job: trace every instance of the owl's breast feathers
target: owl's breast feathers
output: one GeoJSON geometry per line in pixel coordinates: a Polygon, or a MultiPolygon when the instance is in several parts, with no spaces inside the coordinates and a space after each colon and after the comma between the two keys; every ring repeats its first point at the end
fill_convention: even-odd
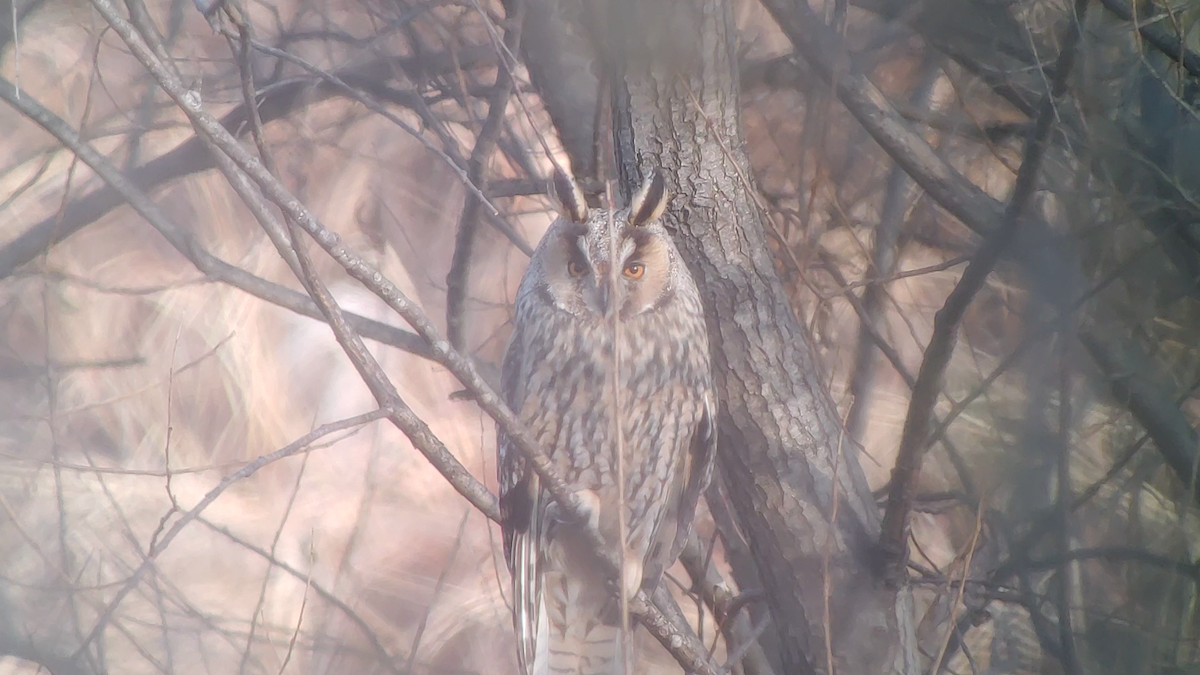
{"type": "MultiPolygon", "coordinates": [[[[541,345],[540,359],[523,359],[522,373],[509,373],[521,381],[521,401],[511,401],[561,476],[573,489],[594,491],[601,501],[600,529],[606,540],[616,543],[617,497],[616,431],[613,420],[620,418],[628,545],[632,554],[645,558],[654,549],[672,549],[672,542],[653,546],[667,532],[657,533],[663,520],[676,514],[690,513],[695,506],[680,508],[696,465],[707,463],[709,456],[692,459],[697,433],[711,427],[712,380],[702,316],[698,312],[685,314],[647,313],[622,323],[619,410],[614,407],[612,333],[602,324],[595,324],[552,310],[521,326],[515,339],[526,341],[524,347],[512,346],[528,356],[531,342],[541,345]]],[[[525,531],[534,517],[535,499],[532,476],[512,476],[511,489],[501,494],[507,530],[525,531]]]]}

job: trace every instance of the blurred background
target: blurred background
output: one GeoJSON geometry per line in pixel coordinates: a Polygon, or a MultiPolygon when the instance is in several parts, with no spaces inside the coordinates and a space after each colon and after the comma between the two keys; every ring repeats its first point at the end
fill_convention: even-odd
{"type": "MultiPolygon", "coordinates": [[[[0,673],[516,673],[499,529],[451,488],[399,431],[383,420],[351,425],[242,477],[249,463],[328,424],[373,411],[377,404],[325,325],[234,286],[220,274],[199,269],[57,141],[12,105],[0,107],[0,564],[0,673]],[[214,489],[218,495],[177,531],[172,529],[214,489]]],[[[1197,674],[1197,490],[1185,468],[1200,459],[1194,431],[1200,411],[1200,125],[1196,117],[1199,3],[1094,1],[1033,205],[1072,254],[1070,282],[1033,280],[1017,266],[1002,262],[971,306],[936,411],[938,436],[924,467],[913,551],[927,658],[948,649],[950,673],[1062,673],[1058,616],[1066,607],[1085,672],[1197,674]],[[1080,325],[1120,341],[1126,363],[1098,364],[1073,336],[1080,325]],[[1146,433],[1157,412],[1181,430],[1184,460],[1146,433]],[[1152,387],[1159,409],[1137,409],[1120,385],[1152,387]],[[1051,523],[1063,484],[1074,494],[1065,531],[1051,523]],[[1064,317],[1047,293],[1069,296],[1081,312],[1064,317]]],[[[277,177],[354,250],[383,272],[443,330],[468,157],[490,109],[505,7],[485,0],[246,1],[243,8],[259,48],[249,55],[277,177]],[[315,72],[336,73],[355,97],[315,72]]],[[[756,0],[737,0],[746,144],[770,219],[772,252],[873,489],[888,481],[917,370],[937,312],[979,240],[909,180],[808,70],[756,0]]],[[[293,291],[302,288],[207,154],[185,118],[90,5],[76,0],[1,0],[0,75],[20,96],[46,107],[132,179],[205,254],[293,291]]],[[[1007,197],[1070,3],[1047,0],[814,1],[897,111],[967,178],[998,200],[1007,197]]],[[[510,304],[528,255],[554,216],[544,182],[561,148],[526,70],[516,68],[514,93],[486,168],[494,216],[481,216],[461,316],[465,345],[493,378],[507,340],[510,304]]],[[[122,8],[155,26],[172,68],[214,116],[236,112],[244,102],[240,47],[227,19],[183,0],[131,0],[122,8]]],[[[443,368],[414,350],[367,340],[404,399],[471,474],[495,491],[494,426],[443,368]]],[[[344,309],[404,330],[401,318],[313,247],[318,271],[344,309]]],[[[728,652],[679,567],[674,591],[708,645],[728,652]]],[[[728,543],[717,546],[713,566],[731,578],[728,543]]],[[[680,672],[648,639],[657,670],[680,672]]],[[[698,530],[710,537],[713,517],[705,509],[698,530]]]]}

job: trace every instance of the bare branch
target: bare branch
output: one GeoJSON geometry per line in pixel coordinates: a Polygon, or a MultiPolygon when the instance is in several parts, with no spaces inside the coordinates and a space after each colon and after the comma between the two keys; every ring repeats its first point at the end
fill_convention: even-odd
{"type": "MultiPolygon", "coordinates": [[[[304,77],[295,78],[270,85],[257,92],[259,102],[258,109],[264,123],[281,118],[303,107],[359,89],[370,92],[381,101],[414,108],[421,97],[415,92],[397,90],[386,85],[396,70],[412,72],[424,67],[437,71],[451,68],[452,61],[449,54],[428,55],[424,60],[383,58],[335,71],[331,79],[304,77]]],[[[110,184],[68,203],[60,212],[36,224],[0,249],[0,278],[5,278],[48,248],[97,220],[127,201],[126,196],[110,184]]],[[[211,169],[215,166],[202,141],[196,136],[128,173],[129,185],[144,192],[150,192],[179,178],[211,169]]],[[[221,124],[232,133],[243,133],[247,127],[248,110],[242,105],[223,116],[221,124]]],[[[455,54],[461,63],[469,65],[487,63],[495,54],[487,48],[469,48],[455,54]]]]}
{"type": "Polygon", "coordinates": [[[1138,548],[1114,546],[1107,547],[1079,548],[1063,553],[1026,561],[1018,566],[1019,571],[1033,571],[1055,569],[1067,562],[1095,560],[1113,562],[1133,562],[1157,568],[1184,576],[1196,583],[1200,583],[1200,565],[1186,561],[1177,560],[1164,555],[1138,548]]]}
{"type": "Polygon", "coordinates": [[[416,657],[426,628],[429,617],[442,593],[464,538],[466,526],[472,511],[467,509],[461,519],[455,539],[442,570],[435,583],[429,603],[418,624],[413,638],[406,665],[406,672],[411,673],[416,662],[416,657]]]}
{"type": "MultiPolygon", "coordinates": [[[[967,181],[933,153],[926,143],[901,125],[879,92],[860,76],[849,72],[839,72],[837,83],[842,101],[885,149],[941,204],[978,233],[991,232],[999,218],[999,205],[967,181]]],[[[1078,271],[1073,254],[1051,235],[1043,223],[1037,222],[1035,227],[1023,227],[1019,240],[1017,259],[1024,265],[1040,289],[1062,307],[1069,304],[1073,288],[1077,287],[1078,271]]],[[[834,60],[829,55],[844,53],[841,47],[825,32],[801,12],[791,13],[790,7],[770,2],[777,19],[794,41],[828,81],[834,60]]],[[[1085,329],[1081,335],[1092,337],[1108,361],[1133,348],[1113,341],[1111,335],[1085,329]]],[[[1174,425],[1182,422],[1177,410],[1159,409],[1156,414],[1174,419],[1174,425]]],[[[1163,445],[1174,445],[1175,439],[1162,434],[1163,445]]],[[[1191,449],[1180,448],[1181,453],[1190,453],[1191,449]]]]}
{"type": "MultiPolygon", "coordinates": [[[[1073,438],[1071,399],[1072,381],[1068,347],[1071,330],[1066,332],[1060,352],[1059,418],[1055,507],[1058,523],[1058,544],[1060,556],[1068,557],[1073,548],[1071,526],[1071,505],[1074,497],[1071,481],[1072,436],[1073,438]]],[[[1084,675],[1074,633],[1072,599],[1077,588],[1079,565],[1073,561],[1065,561],[1057,570],[1058,583],[1057,606],[1059,634],[1062,651],[1061,662],[1067,675],[1084,675]]]]}
{"type": "Polygon", "coordinates": [[[7,51],[10,42],[17,42],[18,29],[23,22],[45,4],[45,0],[33,0],[28,2],[20,3],[15,0],[3,0],[0,4],[0,52],[7,51]]]}
{"type": "MultiPolygon", "coordinates": [[[[553,471],[549,461],[529,432],[478,374],[473,363],[446,342],[422,311],[371,265],[341,244],[339,237],[322,225],[305,206],[282,186],[217,120],[207,113],[196,96],[154,57],[151,51],[108,0],[93,0],[92,4],[202,134],[226,154],[295,225],[305,231],[350,274],[388,303],[429,343],[436,360],[446,366],[469,389],[480,406],[493,417],[533,467],[554,499],[579,522],[588,522],[580,500],[553,471]]],[[[340,310],[330,297],[323,298],[320,284],[312,284],[308,289],[318,303],[342,345],[377,399],[384,401],[389,417],[463,495],[494,520],[498,514],[494,501],[477,494],[478,483],[448,453],[441,455],[442,445],[401,401],[386,378],[370,374],[378,365],[340,318],[340,310]]],[[[702,675],[715,675],[703,648],[676,610],[672,613],[673,602],[661,587],[652,605],[642,591],[630,604],[631,611],[686,668],[702,675]]],[[[603,562],[611,580],[619,579],[619,559],[606,549],[596,528],[583,528],[603,562]]],[[[302,268],[306,265],[300,248],[294,247],[302,268]]],[[[304,275],[309,282],[316,278],[311,274],[304,275]]]]}
{"type": "MultiPolygon", "coordinates": [[[[90,145],[84,142],[75,130],[27,94],[17,95],[15,86],[0,78],[0,98],[44,128],[91,167],[110,186],[76,202],[89,201],[90,197],[99,195],[106,201],[111,190],[113,207],[126,201],[177,250],[206,275],[206,280],[226,283],[266,301],[311,318],[322,318],[315,304],[304,295],[262,279],[213,256],[197,243],[142,191],[134,180],[123,175],[90,145]]],[[[412,333],[359,315],[351,315],[347,318],[364,336],[427,358],[431,355],[427,345],[412,333]]],[[[204,152],[204,143],[197,141],[200,151],[204,152]]],[[[40,229],[40,225],[24,234],[40,229]]]]}
{"type": "Polygon", "coordinates": [[[1035,188],[1050,129],[1055,121],[1058,101],[1065,93],[1068,79],[1075,57],[1088,4],[1088,0],[1077,0],[1074,15],[1068,18],[1061,50],[1055,65],[1051,91],[1041,104],[1033,131],[1026,143],[1025,154],[1009,201],[999,227],[980,248],[935,318],[933,332],[914,386],[890,486],[880,539],[885,578],[894,585],[901,586],[906,575],[908,538],[910,531],[909,515],[916,492],[922,459],[927,448],[931,414],[941,389],[945,371],[957,341],[959,326],[971,301],[985,283],[993,268],[1015,237],[1026,205],[1035,188]]]}
{"type": "MultiPolygon", "coordinates": [[[[860,339],[865,338],[886,358],[910,391],[915,390],[917,379],[905,365],[900,355],[879,331],[870,319],[871,315],[861,300],[850,291],[842,293],[860,320],[860,339]]],[[[956,445],[943,435],[939,435],[936,439],[944,448],[956,472],[968,500],[974,505],[978,500],[978,496],[963,454],[956,445]]],[[[825,269],[842,288],[850,287],[835,262],[826,255],[822,255],[825,269]]],[[[936,414],[931,413],[932,420],[940,424],[940,428],[946,428],[948,421],[939,421],[936,414]]],[[[927,445],[932,445],[935,439],[931,438],[927,445]]],[[[793,261],[797,266],[799,261],[793,261]]]]}
{"type": "Polygon", "coordinates": [[[766,629],[769,620],[765,616],[758,627],[752,627],[747,613],[740,612],[738,607],[731,606],[736,600],[719,571],[711,563],[712,550],[706,548],[693,531],[689,537],[679,559],[692,581],[693,586],[718,623],[729,656],[725,667],[729,669],[733,663],[741,662],[747,675],[774,675],[774,670],[758,639],[766,629]]]}
{"type": "Polygon", "coordinates": [[[334,593],[315,581],[310,580],[310,574],[295,569],[283,561],[276,558],[269,552],[238,536],[225,527],[213,523],[201,515],[197,518],[197,522],[224,536],[236,544],[256,554],[296,579],[311,584],[312,589],[321,597],[339,609],[360,631],[368,640],[376,652],[380,664],[394,675],[401,675],[405,672],[399,668],[400,659],[388,652],[381,637],[371,627],[364,618],[348,604],[334,593]]]}
{"type": "MultiPolygon", "coordinates": [[[[791,3],[780,0],[762,0],[795,47],[825,81],[835,83],[839,99],[888,154],[938,203],[978,234],[991,234],[1003,221],[1004,207],[969,181],[933,151],[923,138],[905,126],[879,90],[855,70],[842,67],[850,62],[844,46],[803,3],[791,3]]],[[[1132,369],[1113,370],[1137,355],[1137,348],[1098,326],[1085,326],[1078,334],[1094,359],[1110,376],[1119,400],[1126,400],[1176,471],[1188,467],[1180,476],[1187,482],[1196,452],[1195,434],[1176,406],[1147,378],[1125,379],[1132,369]],[[1126,386],[1136,381],[1137,387],[1126,386]]],[[[1036,287],[1061,310],[1067,310],[1076,299],[1081,277],[1076,257],[1043,221],[1030,216],[1016,235],[1011,254],[1024,268],[1036,287]]]]}
{"type": "Polygon", "coordinates": [[[305,451],[313,442],[331,433],[372,422],[385,417],[385,410],[376,410],[365,414],[339,421],[322,425],[288,445],[274,452],[263,455],[239,470],[225,477],[213,488],[191,509],[183,513],[146,553],[142,562],[117,591],[98,620],[71,658],[76,661],[99,635],[125,597],[137,586],[141,578],[151,566],[155,558],[164,551],[181,531],[232,485],[251,476],[261,469],[277,461],[305,451]]]}
{"type": "MultiPolygon", "coordinates": [[[[279,221],[242,171],[247,167],[253,167],[259,175],[259,187],[270,186],[278,194],[287,192],[263,165],[254,160],[245,149],[228,135],[223,146],[210,136],[212,128],[222,129],[211,116],[201,112],[192,119],[203,142],[212,144],[212,155],[222,172],[305,287],[341,346],[389,419],[464,498],[491,519],[496,519],[499,513],[496,499],[453,455],[403,400],[376,360],[365,347],[360,336],[348,323],[347,318],[313,268],[312,263],[301,241],[279,221]],[[242,162],[240,166],[225,154],[229,148],[235,148],[242,162]]],[[[284,206],[285,201],[315,224],[310,213],[293,197],[287,195],[286,199],[277,197],[275,202],[289,217],[295,218],[284,206]]],[[[169,74],[158,63],[160,76],[169,74]]],[[[316,224],[327,235],[336,236],[316,224]]],[[[374,275],[384,279],[377,270],[374,275]]]]}
{"type": "MultiPolygon", "coordinates": [[[[1200,79],[1200,53],[1188,49],[1181,36],[1173,34],[1163,25],[1155,23],[1141,23],[1135,27],[1147,43],[1180,65],[1194,78],[1200,79]]],[[[1114,15],[1125,21],[1131,22],[1135,21],[1135,17],[1129,5],[1121,0],[1100,0],[1101,4],[1114,15]]],[[[1143,21],[1149,17],[1142,17],[1143,21]]]]}
{"type": "MultiPolygon", "coordinates": [[[[1121,639],[1154,636],[1120,654],[1120,665],[1190,659],[1169,649],[1196,636],[1181,614],[1200,574],[1182,552],[1195,523],[1179,514],[1200,501],[1200,449],[1188,382],[1200,356],[1192,347],[1197,265],[1190,178],[1196,56],[1179,39],[1191,17],[1173,7],[1113,0],[1091,7],[1077,70],[1045,143],[1042,171],[1021,153],[1052,87],[1066,7],[982,6],[950,0],[826,0],[836,37],[807,10],[821,4],[763,0],[798,46],[787,55],[754,63],[764,19],[733,0],[414,0],[340,8],[217,0],[211,37],[184,1],[99,0],[128,25],[93,22],[87,44],[109,50],[107,121],[66,124],[45,109],[58,86],[39,82],[43,100],[0,78],[0,100],[59,137],[18,152],[0,178],[16,190],[0,207],[36,203],[39,188],[62,208],[52,219],[13,224],[0,250],[0,280],[13,276],[0,305],[23,328],[0,356],[0,384],[14,391],[17,428],[46,429],[0,453],[16,470],[0,494],[17,538],[1,555],[52,565],[13,574],[0,588],[0,649],[59,675],[90,675],[132,660],[163,673],[190,668],[197,653],[225,670],[320,666],[326,658],[359,660],[382,672],[485,669],[505,631],[500,612],[451,626],[445,620],[480,601],[501,609],[508,597],[447,596],[459,571],[474,585],[503,579],[490,522],[483,540],[448,541],[463,512],[445,499],[496,518],[496,501],[461,453],[489,450],[490,416],[542,472],[552,467],[496,393],[491,365],[472,361],[474,321],[500,324],[504,308],[475,299],[505,253],[480,248],[490,226],[523,250],[531,248],[496,207],[544,192],[539,166],[566,155],[595,200],[599,155],[631,176],[654,165],[672,188],[664,222],[702,293],[719,394],[720,468],[709,509],[741,595],[733,596],[694,539],[680,557],[701,622],[689,624],[670,594],[634,597],[630,607],[689,671],[742,675],[789,672],[846,675],[996,670],[1058,658],[1068,674],[1085,662],[1105,669],[1109,646],[1083,640],[1080,619],[1121,639]],[[246,523],[256,535],[202,553],[252,564],[218,580],[237,602],[195,594],[204,579],[162,567],[198,536],[195,526],[160,542],[208,489],[274,446],[240,460],[202,458],[222,424],[253,441],[335,401],[305,385],[320,372],[301,372],[296,389],[252,369],[307,355],[260,346],[236,369],[190,370],[198,407],[141,394],[172,380],[151,373],[174,326],[188,345],[229,334],[215,324],[183,323],[176,309],[198,299],[239,301],[269,323],[294,317],[211,283],[225,284],[327,324],[380,410],[452,487],[396,513],[378,463],[395,451],[360,437],[362,494],[339,481],[338,508],[306,513],[321,530],[246,523]],[[913,499],[907,587],[889,588],[876,572],[881,510],[881,452],[918,377],[880,317],[905,322],[917,343],[955,279],[974,262],[940,322],[947,389],[933,386],[924,439],[911,432],[922,493],[913,499]],[[255,271],[208,245],[196,219],[175,208],[181,187],[217,168],[298,280],[255,271]],[[154,243],[140,216],[180,254],[160,248],[176,282],[94,281],[75,241],[57,270],[36,262],[78,228],[117,216],[154,243]],[[489,569],[450,570],[441,554],[393,553],[369,534],[382,507],[393,517],[438,518],[447,551],[491,550],[489,569]],[[429,165],[465,184],[455,231],[414,229],[401,200],[424,216],[456,206],[391,180],[429,165]],[[460,390],[422,415],[370,339],[428,358],[413,383],[454,376],[460,390]],[[380,591],[400,569],[384,561],[435,567],[406,611],[354,614],[352,595],[380,591]],[[415,290],[448,300],[441,318],[382,273],[397,237],[447,253],[437,261],[400,252],[415,290]],[[390,166],[388,203],[355,205],[392,146],[391,130],[428,162],[390,166]],[[391,309],[375,321],[345,312],[332,279],[349,277],[391,309]],[[133,354],[96,312],[112,307],[116,329],[152,311],[155,319],[133,354]],[[347,160],[332,194],[318,183],[331,167],[305,167],[319,146],[347,160]],[[312,214],[327,211],[370,242],[372,251],[355,250],[312,214]],[[1055,383],[1046,336],[1053,343],[1089,383],[1055,383]],[[1013,199],[992,199],[1018,173],[1038,190],[1023,213],[1013,199]],[[97,507],[96,559],[76,535],[83,503],[97,507]],[[147,154],[147,134],[176,133],[186,112],[183,144],[147,154]],[[161,470],[130,452],[149,423],[161,470]],[[927,112],[909,100],[933,79],[949,86],[927,112]],[[829,382],[850,383],[850,413],[842,423],[829,382]],[[78,160],[97,167],[99,181],[70,189],[78,160]],[[184,504],[178,495],[203,470],[216,475],[184,504]],[[866,445],[838,447],[839,421],[866,445]],[[1018,263],[988,272],[982,250],[1018,263]],[[623,65],[603,49],[613,28],[623,65]],[[222,406],[221,394],[240,396],[251,406],[222,406]],[[986,509],[972,481],[996,493],[986,509]],[[53,604],[62,624],[34,613],[53,604]],[[835,283],[810,285],[813,268],[835,283]],[[891,281],[942,270],[914,284],[891,281]]],[[[259,486],[272,514],[303,505],[290,482],[259,486]]],[[[21,29],[21,42],[65,39],[44,17],[21,29]]],[[[10,16],[42,0],[0,1],[0,45],[10,16]]],[[[574,498],[553,475],[542,481],[570,512],[574,498]]],[[[11,44],[1,56],[16,74],[31,66],[11,44]]],[[[261,234],[236,227],[237,237],[261,255],[261,234]]],[[[493,354],[506,329],[495,327],[478,346],[493,354]]],[[[64,106],[95,97],[67,87],[64,106]]],[[[46,65],[74,72],[57,52],[46,65]]]]}
{"type": "MultiPolygon", "coordinates": [[[[861,302],[863,309],[850,385],[850,392],[853,398],[846,420],[847,434],[858,443],[862,442],[874,390],[877,359],[871,332],[879,332],[884,312],[885,283],[895,273],[896,249],[901,227],[908,207],[911,184],[909,177],[900,167],[894,166],[889,173],[880,213],[879,225],[875,227],[871,264],[868,272],[874,279],[864,290],[861,302]]],[[[940,73],[940,60],[930,52],[925,53],[918,83],[911,95],[910,105],[917,109],[927,107],[940,73]]]]}
{"type": "MultiPolygon", "coordinates": [[[[446,280],[447,288],[446,304],[447,336],[452,346],[459,351],[465,351],[466,347],[463,331],[463,312],[470,285],[470,267],[482,202],[475,192],[468,192],[460,217],[450,269],[446,280]]],[[[509,99],[514,85],[511,70],[504,53],[497,53],[498,63],[495,90],[489,102],[488,114],[477,136],[468,164],[468,180],[484,193],[488,192],[488,181],[486,173],[490,159],[503,128],[509,99]]],[[[519,49],[524,12],[524,0],[511,0],[506,10],[509,15],[503,45],[511,53],[519,49]]]]}
{"type": "Polygon", "coordinates": [[[1195,430],[1179,412],[1178,406],[1153,379],[1154,370],[1141,355],[1128,350],[1123,353],[1104,344],[1095,331],[1080,331],[1080,340],[1087,351],[1106,374],[1107,383],[1115,399],[1129,409],[1155,442],[1156,448],[1194,499],[1200,503],[1200,468],[1197,464],[1200,459],[1200,441],[1195,430]]]}

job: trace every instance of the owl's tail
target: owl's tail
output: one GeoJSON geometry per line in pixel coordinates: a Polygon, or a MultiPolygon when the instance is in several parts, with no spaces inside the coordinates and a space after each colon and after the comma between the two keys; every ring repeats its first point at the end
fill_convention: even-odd
{"type": "Polygon", "coordinates": [[[539,632],[543,631],[537,652],[531,675],[619,675],[623,672],[619,614],[615,609],[616,602],[601,584],[591,583],[577,576],[550,571],[544,579],[543,625],[539,625],[539,632]]]}

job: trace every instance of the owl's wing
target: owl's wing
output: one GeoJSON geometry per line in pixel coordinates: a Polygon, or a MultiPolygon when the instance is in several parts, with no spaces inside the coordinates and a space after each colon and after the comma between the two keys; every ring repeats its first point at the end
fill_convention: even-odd
{"type": "MultiPolygon", "coordinates": [[[[517,636],[520,673],[531,673],[539,642],[538,638],[543,614],[540,610],[542,596],[539,547],[540,537],[540,519],[533,516],[539,511],[537,502],[539,498],[538,479],[507,435],[498,430],[497,437],[501,523],[506,561],[513,579],[514,628],[517,636]]],[[[502,396],[513,411],[519,414],[524,398],[523,378],[525,374],[523,336],[519,327],[514,332],[504,359],[501,380],[502,396]]]]}
{"type": "Polygon", "coordinates": [[[716,410],[715,395],[710,391],[704,394],[702,415],[692,435],[689,448],[684,460],[680,478],[685,481],[680,493],[675,538],[667,558],[669,565],[677,559],[685,545],[694,520],[697,503],[710,482],[717,441],[716,410]]]}
{"type": "Polygon", "coordinates": [[[715,400],[711,392],[705,392],[700,399],[700,415],[690,434],[681,441],[686,445],[681,450],[673,474],[666,478],[671,482],[670,499],[658,522],[654,526],[651,544],[646,552],[643,572],[642,587],[647,593],[653,593],[665,570],[675,562],[685,545],[694,520],[697,503],[710,480],[716,443],[715,400]]]}
{"type": "MultiPolygon", "coordinates": [[[[525,460],[505,432],[497,427],[498,475],[498,485],[500,493],[501,524],[502,528],[506,561],[511,568],[513,564],[513,547],[517,536],[528,530],[530,514],[528,467],[525,460]]],[[[513,333],[502,363],[501,382],[501,396],[512,411],[519,416],[524,394],[521,384],[523,347],[522,332],[519,327],[513,333]]]]}

